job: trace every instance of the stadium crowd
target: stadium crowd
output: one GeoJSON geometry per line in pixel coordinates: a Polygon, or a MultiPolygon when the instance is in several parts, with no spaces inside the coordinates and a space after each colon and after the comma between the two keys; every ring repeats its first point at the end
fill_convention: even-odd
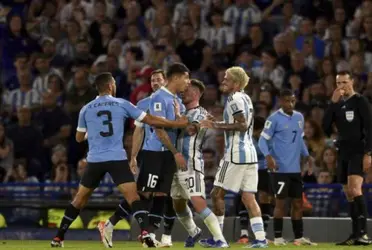
{"type": "MultiPolygon", "coordinates": [[[[321,128],[324,111],[335,88],[335,75],[337,71],[349,70],[354,76],[356,90],[372,100],[372,1],[320,0],[208,0],[203,1],[127,0],[70,0],[5,0],[0,3],[1,109],[0,142],[0,182],[32,183],[45,182],[49,183],[78,182],[86,165],[86,143],[78,144],[74,139],[79,111],[83,105],[95,98],[97,94],[92,84],[95,75],[109,71],[116,78],[117,96],[130,100],[134,104],[151,94],[150,75],[154,69],[166,69],[172,62],[183,62],[192,72],[192,77],[202,80],[207,85],[201,104],[216,118],[222,118],[224,97],[220,95],[219,86],[228,67],[235,65],[243,67],[251,77],[247,92],[254,102],[256,115],[266,118],[271,112],[277,109],[277,92],[284,87],[290,88],[296,93],[298,102],[296,108],[305,115],[305,140],[315,160],[315,171],[310,174],[303,168],[303,179],[305,183],[334,184],[337,153],[332,140],[338,135],[336,130],[326,133],[321,128]]],[[[211,185],[224,149],[224,134],[209,131],[204,145],[205,175],[207,185],[211,185]]],[[[325,189],[312,188],[306,193],[314,208],[314,215],[321,216],[335,215],[328,203],[332,196],[332,189],[327,196],[325,189]],[[320,196],[324,200],[318,205],[320,196]]],[[[60,193],[60,197],[72,197],[76,191],[58,187],[48,187],[60,193]]],[[[123,141],[128,151],[131,147],[132,135],[127,132],[123,141]]],[[[372,184],[372,171],[365,176],[365,184],[372,184]]],[[[127,123],[127,131],[133,128],[133,124],[127,123]]],[[[102,192],[111,193],[107,188],[102,188],[102,192]]],[[[104,181],[110,183],[110,177],[104,181]]]]}

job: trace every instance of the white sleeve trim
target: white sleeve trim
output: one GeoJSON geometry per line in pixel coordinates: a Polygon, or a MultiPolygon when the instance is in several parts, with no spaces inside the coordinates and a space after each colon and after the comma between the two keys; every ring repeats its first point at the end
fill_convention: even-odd
{"type": "Polygon", "coordinates": [[[88,130],[85,128],[77,127],[77,131],[80,132],[85,132],[88,130]]]}
{"type": "Polygon", "coordinates": [[[261,136],[267,140],[270,140],[271,138],[271,136],[270,136],[264,132],[261,132],[261,136]]]}
{"type": "Polygon", "coordinates": [[[134,125],[137,127],[141,127],[141,128],[145,125],[141,122],[138,122],[136,119],[134,122],[134,125]]]}
{"type": "Polygon", "coordinates": [[[140,122],[145,118],[146,114],[145,112],[142,112],[140,116],[135,120],[139,122],[140,122]]]}

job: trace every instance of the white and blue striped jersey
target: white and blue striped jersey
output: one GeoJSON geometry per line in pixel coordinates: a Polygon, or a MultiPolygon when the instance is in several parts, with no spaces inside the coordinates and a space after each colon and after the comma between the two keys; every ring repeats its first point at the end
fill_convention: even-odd
{"type": "Polygon", "coordinates": [[[226,102],[223,115],[225,123],[235,123],[235,119],[234,116],[242,113],[244,116],[249,130],[243,132],[237,131],[225,131],[225,151],[224,160],[236,164],[253,164],[258,162],[256,149],[255,148],[252,137],[253,133],[254,111],[253,105],[251,100],[249,96],[243,92],[236,92],[228,97],[227,102],[226,102]]]}
{"type": "MultiPolygon", "coordinates": [[[[196,171],[204,174],[204,164],[202,152],[202,147],[207,129],[200,129],[195,135],[190,136],[186,130],[181,130],[177,140],[177,144],[176,146],[178,151],[181,152],[187,162],[187,171],[191,172],[196,171]]],[[[191,123],[198,123],[202,120],[207,119],[208,112],[203,108],[199,106],[199,107],[194,108],[186,111],[186,115],[191,123]]],[[[181,172],[185,172],[186,171],[178,170],[181,172]]]]}

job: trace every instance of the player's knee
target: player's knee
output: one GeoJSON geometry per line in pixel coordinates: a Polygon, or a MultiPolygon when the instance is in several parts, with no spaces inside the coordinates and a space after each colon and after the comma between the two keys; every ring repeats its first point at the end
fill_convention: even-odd
{"type": "Polygon", "coordinates": [[[276,199],[275,202],[275,209],[278,210],[283,210],[285,209],[286,201],[283,199],[276,199]]]}
{"type": "Polygon", "coordinates": [[[296,211],[302,211],[303,207],[303,200],[301,199],[293,199],[292,202],[292,209],[296,211]]]}
{"type": "Polygon", "coordinates": [[[167,194],[162,192],[156,192],[155,191],[154,196],[167,196],[167,194]]]}
{"type": "Polygon", "coordinates": [[[82,209],[86,204],[89,198],[88,196],[83,194],[79,192],[75,195],[75,196],[72,202],[71,203],[75,208],[82,209]]]}
{"type": "Polygon", "coordinates": [[[224,198],[224,190],[219,187],[214,187],[211,192],[211,197],[213,201],[216,201],[220,200],[224,198]]]}
{"type": "Polygon", "coordinates": [[[173,207],[176,213],[181,213],[185,211],[186,210],[187,202],[186,200],[180,199],[173,199],[173,207]]]}
{"type": "Polygon", "coordinates": [[[243,204],[247,207],[251,206],[253,204],[255,205],[256,203],[255,194],[246,192],[243,192],[241,197],[243,204]]]}
{"type": "Polygon", "coordinates": [[[207,206],[206,201],[203,197],[199,196],[195,197],[191,197],[191,201],[195,210],[197,213],[201,213],[207,206]]]}

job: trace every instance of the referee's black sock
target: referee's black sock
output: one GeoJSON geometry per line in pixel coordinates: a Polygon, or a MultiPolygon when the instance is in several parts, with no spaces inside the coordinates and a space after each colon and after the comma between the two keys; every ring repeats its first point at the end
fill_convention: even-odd
{"type": "Polygon", "coordinates": [[[165,208],[164,213],[164,234],[169,235],[171,235],[176,217],[176,214],[173,207],[173,200],[169,195],[166,200],[165,208]]]}
{"type": "Polygon", "coordinates": [[[268,226],[269,224],[272,207],[272,205],[267,203],[263,203],[265,204],[260,204],[262,216],[263,221],[264,225],[264,229],[266,233],[267,232],[268,226]]]}
{"type": "Polygon", "coordinates": [[[364,196],[362,195],[354,198],[354,200],[355,204],[358,209],[358,220],[357,218],[358,224],[358,232],[360,236],[361,236],[367,233],[367,221],[368,213],[366,205],[364,196]]]}
{"type": "Polygon", "coordinates": [[[141,201],[139,200],[135,200],[131,205],[131,209],[133,213],[133,216],[137,221],[140,227],[141,231],[148,231],[149,229],[149,223],[148,212],[141,201]]]}
{"type": "Polygon", "coordinates": [[[80,209],[75,208],[72,204],[70,204],[65,211],[65,213],[60,225],[60,227],[57,233],[56,237],[57,237],[62,240],[64,240],[64,236],[69,227],[75,219],[76,219],[80,212],[80,209]]]}
{"type": "Polygon", "coordinates": [[[248,212],[245,208],[245,210],[240,210],[239,213],[239,219],[241,231],[241,235],[239,236],[247,236],[248,238],[249,234],[248,228],[249,218],[248,212]]]}
{"type": "Polygon", "coordinates": [[[302,219],[296,220],[292,219],[292,226],[295,239],[299,239],[303,237],[303,221],[302,219]]]}
{"type": "Polygon", "coordinates": [[[274,237],[277,238],[282,238],[283,224],[283,218],[274,218],[273,222],[274,228],[274,237]]]}
{"type": "Polygon", "coordinates": [[[109,220],[114,227],[121,219],[124,219],[129,220],[131,212],[131,209],[129,205],[126,200],[123,200],[119,205],[116,210],[114,214],[109,218],[109,220]]]}
{"type": "Polygon", "coordinates": [[[352,202],[349,202],[349,214],[351,218],[352,222],[352,236],[355,237],[357,236],[358,232],[358,216],[356,204],[354,201],[350,201],[352,202]]]}
{"type": "Polygon", "coordinates": [[[149,215],[149,224],[150,232],[154,232],[155,230],[159,229],[160,225],[161,222],[163,218],[163,214],[165,202],[167,198],[167,196],[154,196],[152,206],[149,215]]]}

